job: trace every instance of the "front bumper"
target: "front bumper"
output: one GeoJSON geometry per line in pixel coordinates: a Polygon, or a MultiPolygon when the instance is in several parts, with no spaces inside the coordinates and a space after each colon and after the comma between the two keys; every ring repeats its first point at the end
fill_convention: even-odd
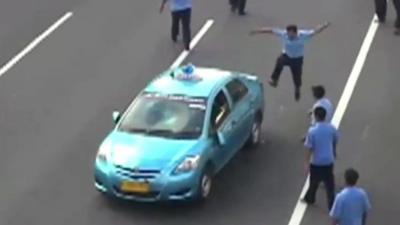
{"type": "Polygon", "coordinates": [[[165,174],[161,172],[148,179],[140,179],[134,178],[128,174],[123,174],[119,173],[117,168],[106,168],[96,163],[94,176],[95,178],[95,187],[100,191],[108,195],[122,199],[143,202],[172,201],[180,201],[189,200],[196,196],[200,173],[196,171],[189,173],[178,175],[165,174]],[[120,188],[123,181],[127,181],[142,182],[147,181],[150,186],[150,192],[146,193],[128,193],[121,190],[120,188]]]}

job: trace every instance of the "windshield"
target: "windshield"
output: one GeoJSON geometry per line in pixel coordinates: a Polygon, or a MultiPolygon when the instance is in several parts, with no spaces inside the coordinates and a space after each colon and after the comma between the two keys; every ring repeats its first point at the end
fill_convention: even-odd
{"type": "Polygon", "coordinates": [[[131,107],[122,120],[118,129],[123,132],[138,133],[154,136],[161,136],[171,138],[186,138],[193,139],[198,138],[201,134],[203,127],[206,105],[206,98],[196,98],[179,95],[159,95],[155,93],[145,93],[137,98],[133,106],[131,107]]]}

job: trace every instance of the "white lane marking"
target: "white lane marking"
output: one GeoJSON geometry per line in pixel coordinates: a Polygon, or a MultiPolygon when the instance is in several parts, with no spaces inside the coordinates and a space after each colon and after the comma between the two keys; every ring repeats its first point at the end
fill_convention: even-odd
{"type": "MultiPolygon", "coordinates": [[[[192,40],[190,44],[190,49],[192,49],[197,45],[200,40],[212,26],[215,20],[209,19],[203,26],[192,40]]],[[[189,55],[190,51],[184,50],[174,62],[170,67],[171,69],[174,68],[178,67],[186,58],[189,55]]]]}
{"type": "Polygon", "coordinates": [[[61,25],[70,18],[73,14],[72,12],[68,12],[58,20],[51,26],[49,28],[36,38],[28,45],[18,54],[15,56],[7,63],[0,69],[0,77],[2,76],[17,63],[26,55],[31,51],[47,37],[53,32],[61,25]]]}
{"type": "MultiPolygon", "coordinates": [[[[332,119],[332,124],[338,128],[351,98],[353,92],[358,79],[360,75],[367,56],[372,43],[380,23],[375,23],[377,17],[375,14],[374,16],[368,30],[352,70],[350,74],[334,115],[332,119]]],[[[294,210],[289,222],[288,225],[300,225],[306,211],[307,205],[301,201],[307,190],[309,185],[309,177],[308,175],[294,210]]]]}

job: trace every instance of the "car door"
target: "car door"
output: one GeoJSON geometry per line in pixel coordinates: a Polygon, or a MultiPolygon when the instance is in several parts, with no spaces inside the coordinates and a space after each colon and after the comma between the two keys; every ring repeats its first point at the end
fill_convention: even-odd
{"type": "Polygon", "coordinates": [[[232,126],[231,104],[229,101],[228,96],[224,90],[220,89],[215,97],[211,102],[212,108],[211,106],[210,125],[210,135],[214,137],[217,141],[218,146],[214,153],[213,157],[217,167],[219,169],[228,162],[230,158],[235,150],[235,140],[234,130],[232,126]]]}
{"type": "Polygon", "coordinates": [[[248,138],[251,131],[253,120],[254,109],[252,109],[251,96],[250,96],[248,87],[238,78],[235,78],[228,82],[225,87],[228,93],[228,98],[230,98],[232,103],[232,108],[231,113],[232,123],[233,129],[232,134],[234,138],[234,145],[240,148],[244,145],[248,138]]]}

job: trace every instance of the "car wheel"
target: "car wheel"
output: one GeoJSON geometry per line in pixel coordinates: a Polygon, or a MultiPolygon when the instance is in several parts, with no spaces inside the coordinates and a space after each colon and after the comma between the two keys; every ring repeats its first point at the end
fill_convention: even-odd
{"type": "Polygon", "coordinates": [[[250,147],[254,147],[258,145],[261,141],[261,119],[256,118],[253,123],[251,128],[251,132],[248,140],[248,144],[250,147]]]}
{"type": "Polygon", "coordinates": [[[196,198],[196,200],[202,202],[208,198],[210,196],[212,187],[212,175],[210,167],[207,167],[201,175],[200,177],[197,195],[196,198]]]}

